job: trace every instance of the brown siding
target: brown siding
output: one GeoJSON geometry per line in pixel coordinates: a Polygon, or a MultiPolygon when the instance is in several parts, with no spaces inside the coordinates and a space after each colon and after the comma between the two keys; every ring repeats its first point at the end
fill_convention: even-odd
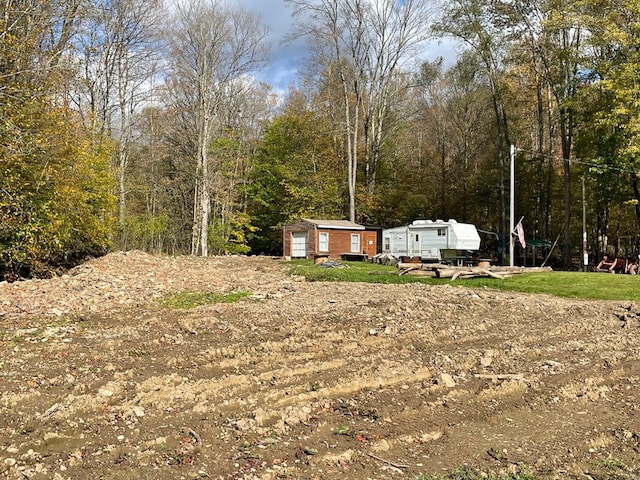
{"type": "Polygon", "coordinates": [[[375,231],[367,230],[353,230],[326,228],[316,228],[315,224],[303,220],[299,220],[283,228],[283,256],[292,256],[292,240],[293,232],[307,232],[308,238],[306,257],[311,258],[317,254],[328,254],[330,258],[340,258],[341,254],[350,253],[366,253],[369,257],[374,256],[377,252],[377,235],[375,231]],[[329,234],[329,252],[319,252],[319,232],[324,232],[329,234]],[[360,248],[358,252],[351,252],[351,235],[356,233],[360,238],[360,248]]]}
{"type": "Polygon", "coordinates": [[[302,221],[298,221],[284,227],[283,232],[283,256],[292,256],[292,242],[293,232],[307,232],[308,238],[307,253],[306,258],[312,258],[315,247],[315,237],[314,233],[315,229],[315,225],[302,221]]]}
{"type": "MultiPolygon", "coordinates": [[[[356,234],[361,235],[362,232],[358,231],[344,230],[318,229],[316,236],[319,238],[319,232],[327,232],[329,235],[329,256],[332,258],[340,258],[341,253],[350,253],[351,247],[351,234],[356,234]]],[[[322,254],[326,252],[318,252],[322,254]]]]}

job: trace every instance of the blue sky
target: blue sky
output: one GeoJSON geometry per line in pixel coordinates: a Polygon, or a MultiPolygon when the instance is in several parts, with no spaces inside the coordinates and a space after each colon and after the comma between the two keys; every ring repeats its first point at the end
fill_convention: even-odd
{"type": "MultiPolygon", "coordinates": [[[[285,91],[291,83],[296,81],[298,74],[298,67],[304,63],[307,54],[305,40],[301,39],[291,43],[284,43],[285,37],[291,33],[294,25],[291,10],[286,4],[284,0],[228,0],[230,5],[237,5],[249,11],[256,12],[270,29],[271,35],[272,50],[269,64],[264,71],[256,75],[259,79],[271,85],[278,91],[285,91]]],[[[434,42],[427,48],[424,57],[429,61],[441,56],[446,57],[447,63],[455,61],[455,51],[452,42],[445,42],[441,44],[434,42]]]]}
{"type": "Polygon", "coordinates": [[[272,49],[269,64],[264,71],[259,73],[258,78],[270,84],[277,90],[286,90],[290,83],[296,80],[299,66],[304,62],[306,54],[305,40],[301,39],[291,43],[284,44],[285,37],[293,30],[293,20],[290,9],[283,0],[228,0],[231,5],[238,5],[247,10],[257,13],[270,30],[272,49]]]}

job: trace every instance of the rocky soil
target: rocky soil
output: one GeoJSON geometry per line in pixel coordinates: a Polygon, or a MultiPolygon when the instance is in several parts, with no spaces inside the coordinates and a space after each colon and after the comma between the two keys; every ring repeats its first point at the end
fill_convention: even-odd
{"type": "Polygon", "coordinates": [[[92,260],[55,279],[0,284],[0,478],[23,479],[409,479],[413,480],[473,467],[488,472],[516,475],[528,471],[541,479],[640,479],[640,306],[631,303],[586,301],[439,285],[388,285],[343,283],[313,283],[288,275],[281,259],[261,257],[170,258],[129,251],[92,260]],[[212,304],[186,310],[164,306],[156,300],[174,291],[226,292],[248,290],[251,296],[233,304],[212,304]]]}

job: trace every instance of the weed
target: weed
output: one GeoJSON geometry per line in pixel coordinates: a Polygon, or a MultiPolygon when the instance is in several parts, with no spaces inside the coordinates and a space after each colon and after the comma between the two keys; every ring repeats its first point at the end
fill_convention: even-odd
{"type": "Polygon", "coordinates": [[[148,347],[146,345],[142,345],[141,348],[137,349],[128,350],[127,355],[130,357],[140,357],[145,356],[150,354],[148,347]]]}
{"type": "Polygon", "coordinates": [[[446,474],[438,475],[420,474],[415,480],[536,480],[536,478],[524,465],[519,465],[520,472],[514,473],[499,473],[501,474],[483,472],[469,467],[461,467],[446,474]]]}
{"type": "Polygon", "coordinates": [[[603,469],[613,472],[621,470],[626,470],[627,467],[619,460],[613,458],[609,456],[609,457],[599,462],[598,461],[598,466],[603,469]]]}
{"type": "Polygon", "coordinates": [[[342,425],[337,428],[335,433],[338,435],[352,436],[356,433],[347,425],[342,425]]]}

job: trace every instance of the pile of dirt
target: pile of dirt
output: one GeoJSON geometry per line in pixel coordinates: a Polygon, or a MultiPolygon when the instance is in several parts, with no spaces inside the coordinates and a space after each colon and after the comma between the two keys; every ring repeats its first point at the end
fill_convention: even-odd
{"type": "Polygon", "coordinates": [[[419,478],[421,474],[441,474],[465,467],[515,474],[529,469],[539,479],[630,479],[640,477],[639,361],[640,309],[636,304],[589,301],[424,284],[388,285],[349,283],[311,283],[289,275],[281,259],[262,257],[162,257],[127,251],[92,260],[55,279],[0,284],[0,479],[173,478],[254,479],[363,479],[419,478]],[[234,304],[216,304],[185,310],[164,306],[155,300],[176,291],[225,292],[249,290],[251,296],[234,304]]]}

